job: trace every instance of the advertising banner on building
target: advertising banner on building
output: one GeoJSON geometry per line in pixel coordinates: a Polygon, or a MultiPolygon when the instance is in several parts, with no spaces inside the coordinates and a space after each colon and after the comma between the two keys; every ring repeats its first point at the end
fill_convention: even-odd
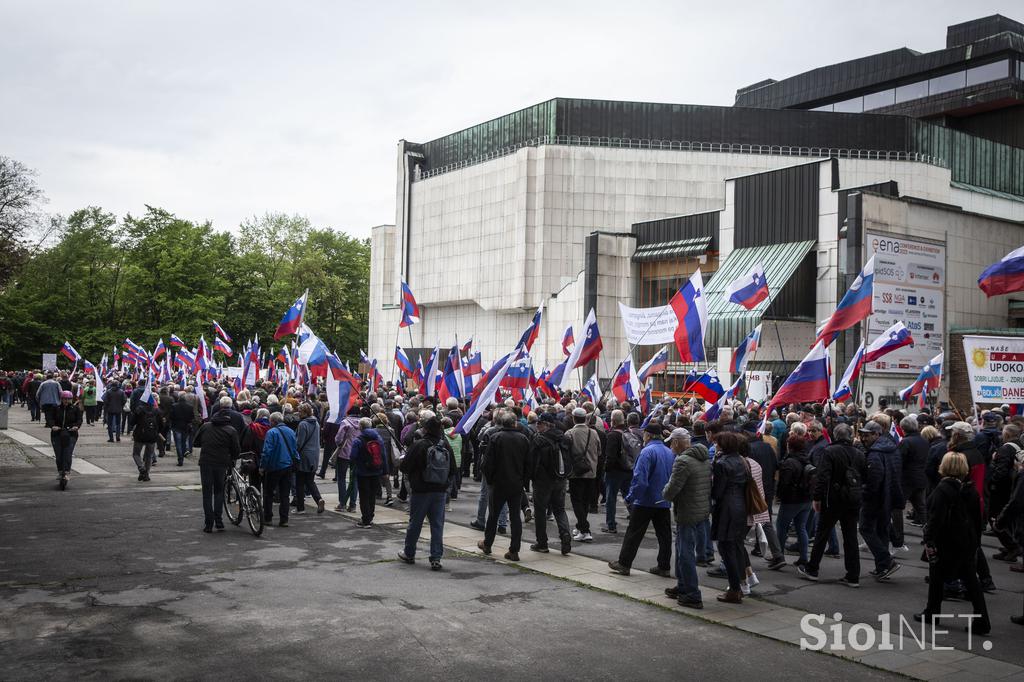
{"type": "Polygon", "coordinates": [[[42,356],[42,362],[41,366],[44,371],[53,371],[57,370],[57,355],[55,354],[44,353],[42,356]]]}
{"type": "Polygon", "coordinates": [[[772,373],[765,371],[747,371],[745,379],[747,390],[747,394],[749,398],[759,402],[766,401],[772,394],[772,373]]]}
{"type": "Polygon", "coordinates": [[[973,402],[981,404],[1024,403],[1024,337],[963,336],[963,344],[967,369],[973,402]]]}
{"type": "Polygon", "coordinates": [[[648,308],[632,308],[619,302],[619,309],[629,344],[658,345],[674,342],[674,333],[677,326],[677,318],[669,306],[659,306],[648,308]]]}
{"type": "Polygon", "coordinates": [[[907,239],[891,235],[867,233],[865,260],[875,255],[873,313],[868,320],[868,343],[896,322],[903,322],[913,336],[915,345],[901,348],[865,366],[866,373],[914,374],[943,348],[945,273],[946,252],[944,245],[907,239]]]}

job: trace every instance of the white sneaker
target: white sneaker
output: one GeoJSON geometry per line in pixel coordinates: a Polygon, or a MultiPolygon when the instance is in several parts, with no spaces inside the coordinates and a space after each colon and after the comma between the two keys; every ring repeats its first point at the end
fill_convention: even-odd
{"type": "Polygon", "coordinates": [[[751,587],[756,587],[760,582],[755,573],[752,572],[746,579],[746,583],[751,587]]]}
{"type": "Polygon", "coordinates": [[[453,510],[453,508],[451,504],[447,504],[446,507],[446,512],[452,512],[453,510]]]}
{"type": "Polygon", "coordinates": [[[890,553],[903,552],[905,553],[910,551],[908,546],[904,544],[898,547],[890,546],[890,553]]]}
{"type": "Polygon", "coordinates": [[[582,536],[581,532],[577,529],[572,530],[572,536],[573,540],[577,540],[577,541],[581,540],[582,536]]]}
{"type": "Polygon", "coordinates": [[[583,533],[579,539],[582,542],[593,542],[593,537],[591,533],[587,532],[588,533],[583,533]]]}
{"type": "Polygon", "coordinates": [[[751,588],[747,581],[745,580],[740,583],[741,592],[743,596],[749,596],[751,593],[751,588]]]}

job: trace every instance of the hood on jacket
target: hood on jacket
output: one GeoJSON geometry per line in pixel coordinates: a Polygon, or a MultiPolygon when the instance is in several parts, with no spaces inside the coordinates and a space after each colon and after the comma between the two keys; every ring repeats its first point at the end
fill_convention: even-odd
{"type": "Polygon", "coordinates": [[[210,420],[211,423],[218,426],[231,425],[231,420],[227,410],[220,410],[214,414],[210,420]]]}
{"type": "Polygon", "coordinates": [[[708,461],[709,457],[709,451],[704,445],[697,443],[699,444],[693,444],[682,453],[683,454],[691,457],[698,461],[708,461]]]}
{"type": "Polygon", "coordinates": [[[896,451],[898,447],[895,441],[887,434],[883,434],[878,439],[869,449],[869,451],[877,451],[886,454],[896,451]]]}

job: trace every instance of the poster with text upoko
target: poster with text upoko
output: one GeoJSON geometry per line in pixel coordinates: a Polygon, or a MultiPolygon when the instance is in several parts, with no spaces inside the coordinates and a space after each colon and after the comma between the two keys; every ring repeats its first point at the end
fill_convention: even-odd
{"type": "Polygon", "coordinates": [[[964,336],[963,343],[966,363],[973,401],[980,404],[1024,403],[1024,337],[964,336]]]}

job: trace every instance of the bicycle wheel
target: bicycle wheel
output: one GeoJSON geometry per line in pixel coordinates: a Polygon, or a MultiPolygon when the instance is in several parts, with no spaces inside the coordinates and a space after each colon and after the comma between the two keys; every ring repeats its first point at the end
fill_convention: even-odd
{"type": "Polygon", "coordinates": [[[241,523],[243,510],[243,500],[238,486],[234,478],[229,476],[225,483],[224,504],[226,513],[232,524],[237,526],[241,523]]]}
{"type": "Polygon", "coordinates": [[[258,537],[262,534],[264,527],[264,521],[261,495],[254,487],[250,486],[245,490],[245,503],[247,522],[253,535],[258,537]]]}

